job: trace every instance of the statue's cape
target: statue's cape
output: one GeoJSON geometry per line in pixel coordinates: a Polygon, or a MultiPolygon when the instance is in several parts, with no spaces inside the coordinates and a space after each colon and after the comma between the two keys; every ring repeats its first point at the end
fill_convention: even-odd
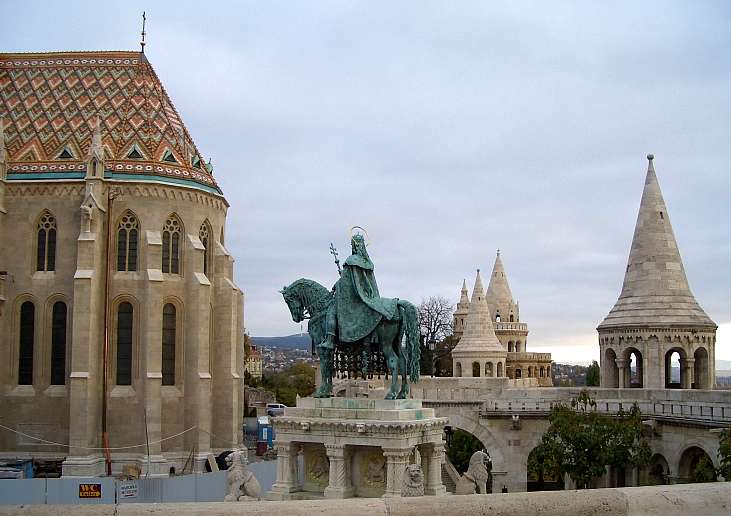
{"type": "Polygon", "coordinates": [[[364,338],[372,332],[383,317],[389,320],[394,319],[397,315],[397,308],[398,299],[388,299],[380,297],[373,270],[373,265],[370,261],[356,255],[352,255],[346,260],[341,277],[336,284],[335,293],[337,306],[338,336],[339,340],[345,342],[353,342],[364,338]]]}

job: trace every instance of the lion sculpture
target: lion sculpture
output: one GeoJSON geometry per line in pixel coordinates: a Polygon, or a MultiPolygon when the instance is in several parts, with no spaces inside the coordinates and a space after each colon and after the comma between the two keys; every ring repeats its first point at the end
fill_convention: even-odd
{"type": "Polygon", "coordinates": [[[246,453],[241,451],[234,451],[227,456],[225,460],[228,467],[228,477],[227,494],[224,501],[229,502],[251,500],[260,500],[261,496],[261,486],[256,478],[246,465],[247,462],[246,453]]]}
{"type": "Polygon", "coordinates": [[[491,468],[491,462],[489,454],[482,451],[476,451],[470,458],[468,469],[466,473],[460,478],[456,487],[456,494],[474,494],[478,492],[481,494],[487,494],[487,483],[490,477],[488,466],[491,468]]]}
{"type": "Polygon", "coordinates": [[[406,467],[403,477],[401,489],[401,497],[409,497],[424,496],[424,490],[423,473],[421,467],[417,464],[411,464],[406,467]]]}

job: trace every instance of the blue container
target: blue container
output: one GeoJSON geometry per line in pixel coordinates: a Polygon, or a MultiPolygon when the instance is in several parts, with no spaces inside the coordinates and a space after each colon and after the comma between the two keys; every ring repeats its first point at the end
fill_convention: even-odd
{"type": "Polygon", "coordinates": [[[258,442],[266,442],[269,449],[273,446],[274,434],[274,430],[271,424],[269,416],[262,416],[258,418],[258,442]]]}

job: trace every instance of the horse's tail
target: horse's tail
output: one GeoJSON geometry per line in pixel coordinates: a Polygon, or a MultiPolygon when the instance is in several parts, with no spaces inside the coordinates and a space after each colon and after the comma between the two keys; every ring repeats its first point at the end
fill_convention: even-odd
{"type": "Polygon", "coordinates": [[[402,320],[401,331],[399,341],[400,343],[405,333],[406,338],[407,368],[411,381],[414,382],[418,381],[420,376],[420,336],[417,311],[413,304],[404,300],[399,300],[399,309],[402,320]]]}

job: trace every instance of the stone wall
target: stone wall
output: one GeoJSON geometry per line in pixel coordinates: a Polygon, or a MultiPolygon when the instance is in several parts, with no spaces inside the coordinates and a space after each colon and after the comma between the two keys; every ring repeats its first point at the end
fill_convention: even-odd
{"type": "Polygon", "coordinates": [[[212,514],[227,515],[242,514],[267,516],[282,515],[292,516],[316,514],[324,515],[368,514],[389,516],[435,514],[440,515],[491,514],[517,516],[532,516],[538,514],[560,514],[564,516],[583,516],[589,514],[600,514],[608,516],[629,516],[653,514],[668,516],[695,514],[728,514],[731,510],[731,483],[701,484],[610,489],[435,497],[325,500],[273,502],[159,504],[135,504],[83,506],[3,506],[3,514],[30,516],[45,514],[98,515],[120,516],[156,514],[195,515],[212,514]]]}

